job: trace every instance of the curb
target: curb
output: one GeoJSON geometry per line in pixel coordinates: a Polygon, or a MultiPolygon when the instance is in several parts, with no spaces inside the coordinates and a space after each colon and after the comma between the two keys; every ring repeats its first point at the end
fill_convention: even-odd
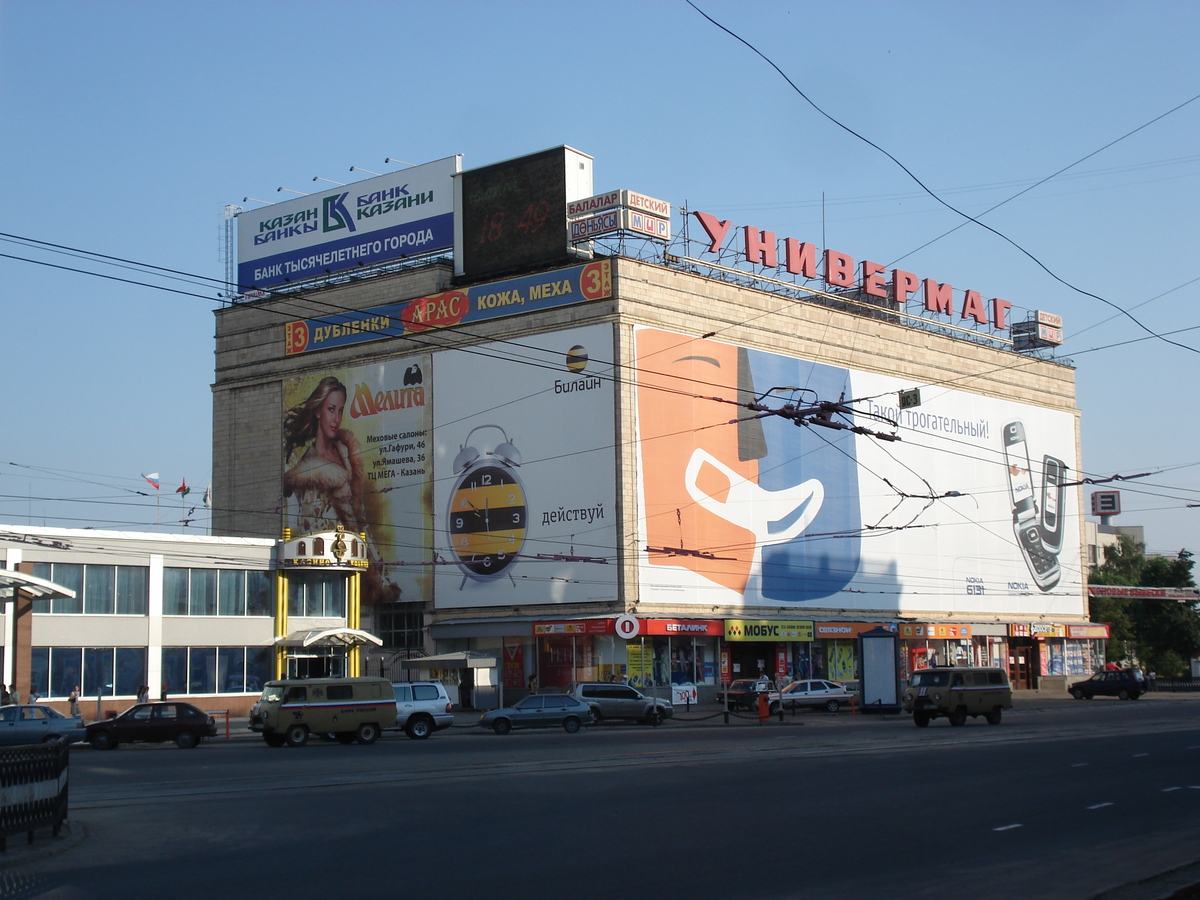
{"type": "MultiPolygon", "coordinates": [[[[68,820],[63,822],[58,836],[53,836],[50,826],[34,829],[34,841],[29,844],[24,833],[10,836],[7,841],[8,850],[0,854],[0,896],[20,896],[14,892],[18,889],[27,889],[37,886],[32,884],[23,884],[13,881],[6,870],[41,860],[73,848],[87,837],[87,829],[81,822],[68,820]]],[[[25,876],[27,882],[31,876],[25,876]]]]}

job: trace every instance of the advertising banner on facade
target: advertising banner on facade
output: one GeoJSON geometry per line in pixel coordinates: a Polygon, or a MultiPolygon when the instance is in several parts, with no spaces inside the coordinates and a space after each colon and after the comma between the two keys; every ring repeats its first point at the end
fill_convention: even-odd
{"type": "Polygon", "coordinates": [[[264,288],[451,247],[453,243],[453,199],[452,176],[461,170],[461,156],[455,156],[240,213],[238,217],[238,282],[241,290],[264,288]]]}
{"type": "MultiPolygon", "coordinates": [[[[898,391],[914,386],[908,381],[644,327],[635,329],[641,536],[648,551],[641,561],[640,596],[642,603],[752,606],[790,604],[858,610],[1004,611],[1073,615],[1084,613],[1076,488],[1063,486],[1067,469],[1076,465],[1075,417],[1069,413],[946,388],[922,391],[922,406],[900,410],[898,391]],[[761,402],[766,406],[857,398],[854,408],[896,420],[899,442],[813,425],[804,428],[781,416],[757,416],[738,406],[780,387],[761,402]]],[[[872,430],[892,430],[875,419],[866,421],[872,430]]]]}
{"type": "Polygon", "coordinates": [[[599,325],[439,352],[433,362],[438,389],[434,417],[435,435],[434,542],[437,555],[435,601],[438,608],[552,604],[617,599],[613,354],[612,326],[599,325]]]}
{"type": "Polygon", "coordinates": [[[327,315],[317,319],[291,321],[285,324],[285,355],[292,355],[411,334],[612,297],[611,260],[601,260],[586,265],[484,284],[371,308],[327,315]]]}
{"type": "Polygon", "coordinates": [[[430,535],[432,483],[432,397],[429,356],[420,355],[371,365],[329,370],[283,381],[283,494],[286,506],[285,524],[297,536],[344,526],[347,531],[367,534],[369,557],[363,603],[428,600],[430,588],[428,571],[433,551],[430,535]]]}

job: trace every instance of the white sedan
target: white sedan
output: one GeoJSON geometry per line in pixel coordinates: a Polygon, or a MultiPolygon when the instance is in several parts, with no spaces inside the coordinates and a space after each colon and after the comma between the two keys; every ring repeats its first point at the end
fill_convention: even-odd
{"type": "Polygon", "coordinates": [[[787,709],[804,708],[823,709],[831,713],[836,712],[844,705],[849,705],[856,694],[840,683],[817,679],[797,681],[787,685],[782,691],[770,694],[770,713],[777,713],[782,708],[787,709]]]}

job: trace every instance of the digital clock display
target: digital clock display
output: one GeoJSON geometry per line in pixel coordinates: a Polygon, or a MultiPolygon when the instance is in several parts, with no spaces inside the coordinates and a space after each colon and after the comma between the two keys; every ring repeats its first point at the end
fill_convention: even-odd
{"type": "Polygon", "coordinates": [[[558,147],[542,152],[461,173],[461,274],[468,278],[564,261],[568,257],[566,221],[568,147],[558,147]]]}

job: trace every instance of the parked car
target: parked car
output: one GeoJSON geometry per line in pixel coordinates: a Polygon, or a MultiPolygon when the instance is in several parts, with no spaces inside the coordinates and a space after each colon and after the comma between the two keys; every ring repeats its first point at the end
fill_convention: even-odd
{"type": "Polygon", "coordinates": [[[515,728],[560,726],[569,733],[577,733],[582,725],[591,725],[593,721],[592,711],[586,703],[566,694],[533,694],[522,699],[512,707],[487,712],[478,720],[481,727],[490,728],[498,735],[507,734],[515,728]]]}
{"type": "Polygon", "coordinates": [[[808,708],[825,710],[831,713],[837,713],[842,705],[849,704],[856,695],[841,683],[815,679],[796,681],[788,685],[780,692],[770,695],[770,712],[776,713],[783,709],[808,708]]]}
{"type": "Polygon", "coordinates": [[[85,727],[81,716],[67,717],[50,707],[35,704],[0,706],[0,745],[6,746],[11,745],[36,744],[59,738],[65,738],[71,742],[85,740],[85,727]]]}
{"type": "Polygon", "coordinates": [[[776,688],[770,680],[759,678],[734,680],[727,689],[719,690],[717,694],[718,702],[724,703],[728,695],[728,706],[732,709],[744,708],[752,711],[756,709],[759,694],[771,694],[776,692],[776,688]]]}
{"type": "Polygon", "coordinates": [[[158,742],[173,741],[181,748],[188,749],[196,746],[203,738],[216,736],[216,727],[214,718],[191,704],[171,701],[137,704],[116,717],[91,723],[86,726],[86,740],[97,750],[112,749],[125,742],[158,742]]]}
{"type": "Polygon", "coordinates": [[[1135,700],[1148,690],[1142,671],[1135,669],[1123,669],[1121,670],[1107,670],[1096,673],[1089,679],[1071,684],[1068,689],[1070,694],[1077,699],[1092,699],[1096,696],[1114,696],[1124,700],[1135,700]]]}
{"type": "Polygon", "coordinates": [[[587,704],[591,709],[594,721],[598,723],[606,719],[634,719],[645,724],[656,726],[673,716],[673,707],[669,700],[646,695],[627,684],[596,682],[584,682],[568,685],[567,694],[587,704]]]}
{"type": "Polygon", "coordinates": [[[453,724],[452,703],[443,684],[437,681],[420,682],[392,682],[396,705],[395,728],[403,728],[410,739],[425,739],[435,731],[449,727],[453,724]]]}

